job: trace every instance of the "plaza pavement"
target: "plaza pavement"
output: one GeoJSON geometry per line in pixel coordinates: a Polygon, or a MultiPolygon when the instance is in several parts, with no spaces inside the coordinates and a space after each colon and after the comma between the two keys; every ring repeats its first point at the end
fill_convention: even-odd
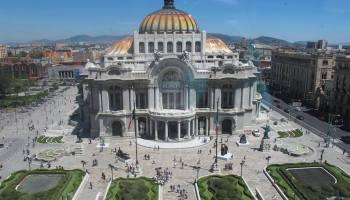
{"type": "MultiPolygon", "coordinates": [[[[240,175],[240,163],[245,157],[245,165],[243,169],[243,175],[248,185],[253,191],[258,188],[266,200],[282,199],[263,173],[262,171],[267,164],[266,157],[271,156],[270,163],[305,162],[310,162],[319,160],[321,152],[325,145],[320,137],[313,134],[304,135],[302,138],[293,138],[283,139],[284,142],[290,142],[303,144],[312,148],[314,152],[309,155],[298,157],[292,157],[282,153],[273,151],[267,152],[256,151],[259,147],[262,136],[258,138],[251,135],[247,135],[250,146],[237,147],[236,143],[239,139],[238,135],[229,136],[228,142],[226,144],[227,135],[219,136],[219,148],[220,146],[221,137],[228,147],[230,152],[234,155],[233,160],[229,161],[219,160],[219,164],[222,174],[233,174],[240,175]],[[233,162],[233,171],[223,171],[224,164],[229,162],[233,162]]],[[[30,148],[33,154],[48,148],[65,148],[73,149],[78,148],[82,149],[82,154],[66,156],[51,164],[53,168],[60,165],[67,169],[83,168],[81,162],[83,160],[87,162],[86,168],[91,176],[88,182],[92,182],[92,190],[87,183],[78,197],[82,200],[88,200],[101,199],[105,192],[111,172],[107,165],[112,164],[118,168],[114,173],[114,178],[119,177],[127,177],[124,163],[116,161],[114,153],[110,152],[115,148],[120,148],[127,153],[135,160],[135,142],[133,138],[105,138],[105,142],[110,144],[110,147],[100,152],[100,148],[95,147],[100,143],[96,138],[90,145],[88,140],[84,139],[82,144],[75,143],[74,137],[66,136],[64,144],[37,144],[35,148],[30,148]],[[92,167],[92,159],[98,159],[98,166],[92,167]],[[101,180],[102,171],[106,174],[108,180],[101,180]]],[[[170,185],[181,185],[181,188],[185,188],[188,193],[188,199],[194,200],[195,198],[193,183],[196,177],[196,171],[189,167],[200,165],[199,176],[203,176],[210,175],[209,169],[214,160],[214,155],[215,149],[213,149],[214,139],[207,144],[197,147],[181,149],[172,149],[162,148],[158,151],[148,147],[138,146],[139,157],[140,165],[142,169],[142,176],[152,177],[155,176],[155,168],[162,167],[162,169],[169,168],[173,175],[169,182],[164,185],[163,192],[163,200],[178,200],[178,195],[170,191],[170,185]],[[150,154],[150,160],[143,160],[145,154],[150,154]],[[180,157],[185,164],[183,169],[181,168],[180,157]],[[197,154],[198,150],[202,150],[202,154],[197,154]],[[177,161],[174,166],[174,156],[177,161]],[[155,164],[152,164],[154,159],[155,164]],[[211,155],[209,152],[211,148],[211,155]]],[[[27,139],[28,133],[27,129],[21,129],[17,135],[13,124],[6,125],[1,134],[5,134],[7,139],[13,140],[18,139],[19,142],[13,142],[18,150],[0,150],[0,157],[5,153],[8,159],[4,163],[4,169],[0,170],[0,175],[4,177],[15,171],[28,168],[28,164],[23,161],[22,148],[27,139]]],[[[64,120],[63,128],[71,128],[66,125],[68,115],[76,105],[68,100],[75,98],[76,90],[72,87],[61,99],[60,94],[57,99],[53,99],[52,105],[52,110],[48,116],[48,125],[53,129],[58,129],[57,121],[64,120]]],[[[324,159],[344,169],[349,173],[350,171],[350,160],[347,156],[343,155],[341,150],[336,147],[325,148],[324,159]]],[[[46,126],[45,113],[43,107],[39,107],[30,114],[23,114],[23,124],[26,125],[31,119],[40,131],[46,126]]],[[[274,131],[291,130],[301,127],[292,122],[275,124],[271,126],[274,131]]],[[[274,120],[278,120],[283,117],[279,113],[273,112],[269,115],[271,116],[270,125],[274,120]]],[[[262,132],[262,127],[265,123],[253,124],[245,128],[250,130],[258,128],[262,132]]],[[[40,164],[33,162],[32,167],[37,168],[40,164]]],[[[278,135],[271,133],[272,141],[278,135]]]]}

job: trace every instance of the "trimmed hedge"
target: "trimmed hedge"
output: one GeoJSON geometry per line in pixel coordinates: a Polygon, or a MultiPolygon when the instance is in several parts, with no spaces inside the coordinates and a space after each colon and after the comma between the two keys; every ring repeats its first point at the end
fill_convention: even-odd
{"type": "Polygon", "coordinates": [[[23,200],[58,200],[65,199],[68,197],[72,198],[75,192],[79,186],[86,172],[79,170],[49,170],[40,169],[36,170],[30,171],[21,170],[23,171],[18,171],[14,173],[0,185],[0,200],[16,200],[18,199],[23,200]],[[16,190],[16,186],[27,176],[34,174],[64,174],[64,178],[59,182],[57,186],[47,191],[33,194],[22,193],[16,190]]]}
{"type": "Polygon", "coordinates": [[[158,198],[158,186],[152,179],[144,177],[139,177],[141,178],[119,178],[113,181],[107,195],[106,199],[109,200],[157,200],[158,198]]]}
{"type": "Polygon", "coordinates": [[[38,137],[37,140],[38,143],[46,144],[47,143],[63,143],[62,138],[63,140],[63,136],[54,137],[50,137],[42,135],[38,137]]]}
{"type": "Polygon", "coordinates": [[[209,176],[199,179],[198,184],[200,195],[202,200],[229,200],[233,199],[246,200],[253,200],[254,198],[250,192],[248,188],[241,177],[233,175],[224,176],[215,175],[209,176]]]}
{"type": "Polygon", "coordinates": [[[328,198],[326,197],[338,196],[343,197],[350,198],[350,176],[343,171],[337,167],[327,163],[323,164],[318,163],[303,163],[275,165],[271,165],[267,167],[268,173],[273,177],[275,181],[289,199],[304,200],[320,200],[328,198]],[[306,186],[296,180],[292,175],[287,169],[292,168],[306,168],[308,167],[322,167],[335,177],[337,179],[337,183],[333,185],[333,187],[324,188],[320,188],[316,187],[306,186]]]}

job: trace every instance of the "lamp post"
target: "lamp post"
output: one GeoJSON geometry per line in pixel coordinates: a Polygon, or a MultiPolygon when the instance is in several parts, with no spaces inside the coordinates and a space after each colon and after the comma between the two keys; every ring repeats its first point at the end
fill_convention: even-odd
{"type": "Polygon", "coordinates": [[[266,157],[267,165],[268,166],[270,162],[271,156],[267,156],[269,157],[266,157]]]}
{"type": "Polygon", "coordinates": [[[138,156],[138,146],[137,137],[138,139],[137,133],[137,129],[138,127],[136,125],[136,104],[134,100],[133,105],[134,103],[134,107],[132,115],[134,122],[135,139],[135,144],[136,142],[135,146],[136,166],[135,174],[139,174],[141,173],[141,169],[139,165],[138,156]]]}
{"type": "Polygon", "coordinates": [[[111,181],[113,181],[113,171],[116,167],[114,165],[110,164],[107,166],[110,168],[111,172],[111,181]]]}
{"type": "Polygon", "coordinates": [[[220,170],[218,166],[218,158],[217,160],[218,156],[218,122],[219,112],[218,108],[219,104],[219,98],[216,103],[217,110],[216,117],[216,134],[215,145],[216,151],[214,163],[211,170],[213,171],[211,172],[220,172],[220,170]]]}
{"type": "Polygon", "coordinates": [[[32,158],[30,158],[29,156],[27,157],[29,172],[31,169],[32,158]]]}
{"type": "Polygon", "coordinates": [[[242,160],[241,164],[240,162],[241,170],[241,177],[243,177],[243,167],[245,164],[245,160],[242,160]]]}

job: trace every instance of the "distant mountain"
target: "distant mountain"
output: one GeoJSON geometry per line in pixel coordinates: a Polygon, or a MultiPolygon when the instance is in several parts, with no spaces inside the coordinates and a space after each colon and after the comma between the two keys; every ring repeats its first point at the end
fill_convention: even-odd
{"type": "MultiPolygon", "coordinates": [[[[250,39],[246,39],[246,42],[247,40],[248,44],[252,44],[256,43],[269,45],[274,46],[282,46],[295,47],[299,47],[300,45],[301,44],[292,43],[288,41],[271,37],[266,36],[263,36],[259,37],[250,39]]],[[[214,33],[209,33],[209,37],[210,36],[216,37],[222,40],[226,43],[239,43],[245,37],[239,36],[232,36],[224,34],[214,33]]]]}
{"type": "Polygon", "coordinates": [[[252,43],[258,43],[265,44],[273,46],[287,46],[292,47],[294,46],[293,43],[289,42],[285,40],[274,38],[272,37],[262,36],[251,40],[252,43]]]}
{"type": "MultiPolygon", "coordinates": [[[[56,40],[50,40],[46,39],[36,40],[28,43],[35,44],[50,44],[61,43],[74,44],[82,42],[87,43],[108,44],[113,43],[129,35],[102,35],[98,36],[82,35],[77,35],[72,37],[64,39],[56,40]]],[[[274,46],[300,47],[306,47],[306,41],[298,41],[293,43],[285,40],[272,37],[264,36],[255,38],[247,39],[246,40],[248,44],[256,43],[269,45],[274,46]]],[[[245,38],[241,36],[233,36],[225,34],[217,33],[208,33],[208,37],[214,37],[218,38],[222,40],[227,44],[238,43],[242,41],[245,38]]],[[[350,45],[350,42],[344,43],[342,45],[350,45]]]]}
{"type": "Polygon", "coordinates": [[[66,39],[54,41],[57,43],[78,43],[82,42],[89,43],[112,43],[119,40],[124,37],[126,36],[124,35],[118,36],[106,35],[96,36],[82,35],[78,35],[66,39]]]}
{"type": "Polygon", "coordinates": [[[93,36],[85,35],[79,35],[68,38],[56,40],[51,40],[45,39],[35,40],[28,43],[33,44],[46,44],[46,45],[50,44],[61,43],[74,44],[83,42],[86,43],[91,43],[104,44],[113,43],[123,38],[124,37],[126,37],[126,35],[121,35],[117,36],[109,35],[93,36]]]}

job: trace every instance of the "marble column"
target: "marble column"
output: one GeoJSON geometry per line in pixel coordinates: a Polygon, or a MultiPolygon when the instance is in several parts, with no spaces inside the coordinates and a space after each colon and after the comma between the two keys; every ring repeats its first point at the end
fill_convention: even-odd
{"type": "Polygon", "coordinates": [[[129,110],[133,110],[134,108],[134,99],[133,92],[133,88],[130,88],[129,91],[129,110]]]}
{"type": "Polygon", "coordinates": [[[155,132],[154,136],[155,135],[154,139],[157,140],[158,140],[158,121],[157,120],[153,121],[155,122],[155,131],[154,134],[155,132]]]}
{"type": "Polygon", "coordinates": [[[150,129],[149,134],[152,139],[153,135],[153,121],[151,118],[149,122],[150,124],[150,129]]]}
{"type": "Polygon", "coordinates": [[[165,121],[165,141],[168,141],[168,121],[165,121]]]}
{"type": "Polygon", "coordinates": [[[124,89],[123,92],[123,110],[129,110],[130,108],[130,104],[129,106],[130,101],[129,97],[129,93],[128,89],[124,89]]]}
{"type": "Polygon", "coordinates": [[[191,125],[191,120],[188,120],[187,123],[187,138],[190,139],[190,135],[191,125]]]}
{"type": "Polygon", "coordinates": [[[154,98],[153,100],[154,94],[154,89],[153,87],[149,87],[148,90],[148,107],[149,109],[153,109],[154,107],[154,98]]]}
{"type": "Polygon", "coordinates": [[[145,130],[147,135],[150,136],[149,125],[149,119],[147,116],[146,119],[145,130]]]}
{"type": "Polygon", "coordinates": [[[189,109],[188,108],[188,97],[189,99],[188,92],[188,87],[186,84],[185,89],[185,102],[184,107],[185,105],[185,110],[189,109]]]}
{"type": "Polygon", "coordinates": [[[208,134],[209,128],[209,121],[208,117],[206,117],[206,121],[205,134],[204,132],[205,135],[208,134]]]}
{"type": "Polygon", "coordinates": [[[240,89],[241,91],[240,87],[237,87],[235,90],[235,99],[234,103],[235,101],[235,105],[234,107],[238,110],[240,110],[241,106],[240,108],[241,102],[241,93],[240,89]]]}
{"type": "Polygon", "coordinates": [[[136,128],[135,133],[136,131],[136,136],[139,137],[139,127],[138,118],[136,118],[135,122],[136,120],[136,128]]]}
{"type": "Polygon", "coordinates": [[[99,100],[100,108],[100,112],[103,112],[103,96],[101,88],[99,91],[99,100]]]}
{"type": "Polygon", "coordinates": [[[103,104],[104,112],[109,112],[109,98],[108,91],[104,89],[103,91],[102,89],[103,104]]]}
{"type": "Polygon", "coordinates": [[[198,116],[195,120],[195,135],[198,136],[198,132],[199,126],[198,128],[199,124],[199,121],[198,116]]]}
{"type": "Polygon", "coordinates": [[[177,124],[177,139],[180,140],[181,136],[181,121],[178,121],[177,124]]]}
{"type": "Polygon", "coordinates": [[[195,119],[193,119],[192,122],[192,135],[195,135],[195,119]]]}

